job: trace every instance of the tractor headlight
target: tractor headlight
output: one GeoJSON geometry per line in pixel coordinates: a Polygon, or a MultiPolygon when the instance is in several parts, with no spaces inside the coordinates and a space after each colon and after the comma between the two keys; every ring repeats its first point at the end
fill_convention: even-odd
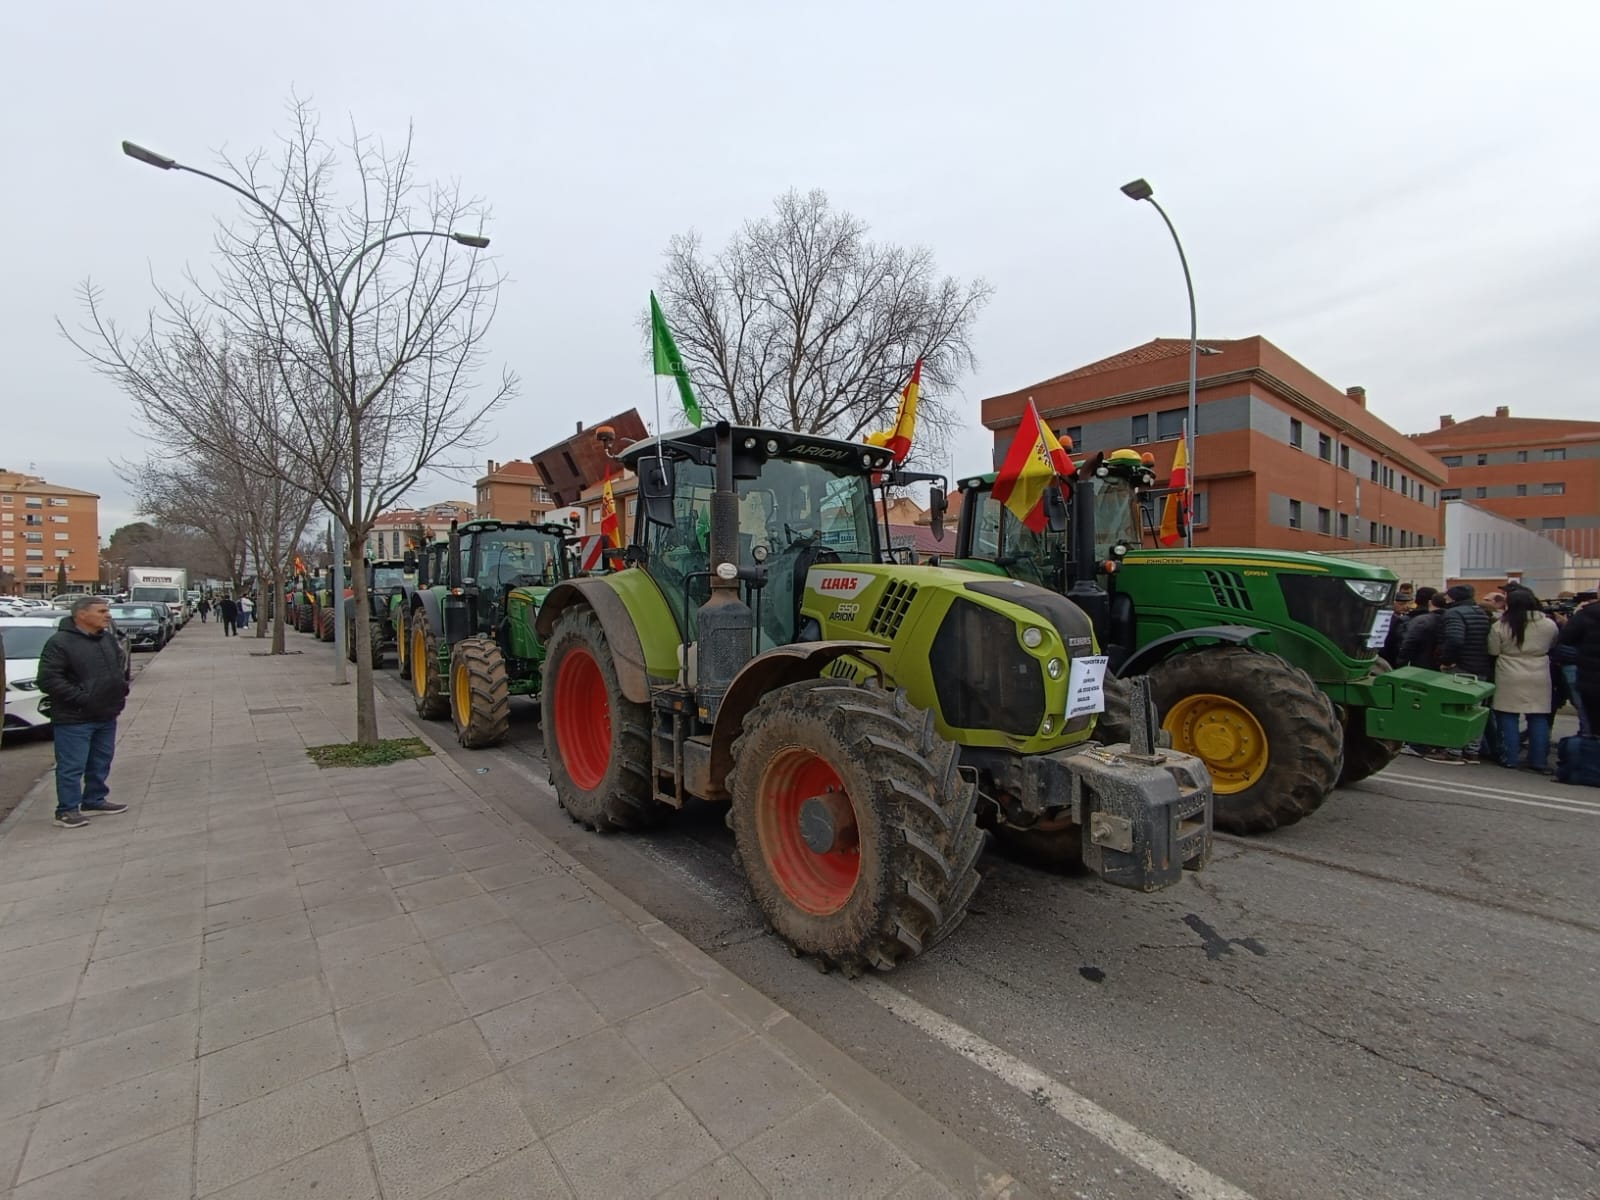
{"type": "Polygon", "coordinates": [[[1037,649],[1042,645],[1044,638],[1043,630],[1037,627],[1030,626],[1023,629],[1021,637],[1023,644],[1030,649],[1037,649]]]}
{"type": "Polygon", "coordinates": [[[1046,715],[1043,720],[1040,729],[1040,735],[1047,736],[1054,732],[1054,719],[1052,715],[1046,715]]]}
{"type": "Polygon", "coordinates": [[[1053,680],[1061,678],[1064,669],[1064,665],[1061,659],[1057,657],[1053,657],[1046,663],[1046,672],[1049,678],[1053,680]]]}
{"type": "Polygon", "coordinates": [[[1392,587],[1389,582],[1375,580],[1347,579],[1345,584],[1363,600],[1373,603],[1383,603],[1389,599],[1392,587]]]}

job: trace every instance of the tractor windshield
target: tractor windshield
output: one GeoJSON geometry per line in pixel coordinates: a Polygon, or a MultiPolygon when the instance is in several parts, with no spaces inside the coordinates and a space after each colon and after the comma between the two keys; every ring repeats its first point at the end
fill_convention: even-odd
{"type": "Polygon", "coordinates": [[[1138,493],[1130,482],[1116,479],[1099,479],[1094,484],[1096,562],[1103,563],[1111,557],[1111,546],[1121,545],[1131,550],[1141,548],[1145,510],[1138,493]]]}
{"type": "Polygon", "coordinates": [[[405,571],[401,568],[382,567],[374,569],[372,585],[373,590],[378,591],[392,590],[403,587],[406,581],[405,571]]]}
{"type": "Polygon", "coordinates": [[[562,546],[559,538],[541,531],[524,529],[500,529],[480,534],[474,539],[477,559],[474,574],[480,588],[498,590],[505,587],[552,586],[562,579],[562,546]]]}
{"type": "Polygon", "coordinates": [[[976,558],[992,561],[1005,568],[1010,575],[1046,586],[1053,586],[1064,543],[1063,534],[1046,531],[1037,533],[1027,527],[986,488],[981,492],[982,500],[973,537],[971,554],[976,558]]]}
{"type": "MultiPolygon", "coordinates": [[[[772,458],[764,463],[758,478],[738,480],[739,512],[739,566],[765,565],[767,581],[760,598],[762,646],[785,644],[794,640],[799,597],[809,565],[819,561],[868,562],[876,557],[877,539],[868,477],[800,459],[772,458]]],[[[695,611],[707,596],[711,499],[715,486],[714,467],[680,460],[675,468],[674,525],[649,527],[649,570],[673,610],[685,640],[695,640],[695,611]]]]}

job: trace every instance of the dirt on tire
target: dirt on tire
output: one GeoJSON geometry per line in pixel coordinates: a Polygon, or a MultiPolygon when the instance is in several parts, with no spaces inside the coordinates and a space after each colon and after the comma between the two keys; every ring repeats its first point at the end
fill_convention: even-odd
{"type": "Polygon", "coordinates": [[[733,750],[730,825],[751,891],[774,931],[797,950],[852,975],[864,969],[888,970],[932,947],[960,924],[981,878],[976,866],[986,839],[976,820],[976,785],[960,773],[957,747],[938,735],[932,714],[911,706],[904,693],[828,679],[806,680],[773,690],[747,715],[733,750]],[[853,814],[859,861],[847,898],[832,912],[807,911],[781,868],[783,825],[773,825],[773,810],[788,785],[774,774],[776,761],[798,749],[825,763],[840,781],[853,814]]]}
{"type": "MultiPolygon", "coordinates": [[[[1344,760],[1344,731],[1334,704],[1306,673],[1275,654],[1239,645],[1216,645],[1189,651],[1157,663],[1148,673],[1153,698],[1166,723],[1175,703],[1198,693],[1220,696],[1247,711],[1265,735],[1266,766],[1254,781],[1225,791],[1227,784],[1215,778],[1214,824],[1217,829],[1236,834],[1264,833],[1293,823],[1315,811],[1338,783],[1344,760]]],[[[1176,748],[1196,753],[1177,729],[1167,726],[1176,748]]]]}
{"type": "Polygon", "coordinates": [[[654,799],[651,775],[650,716],[648,705],[627,700],[622,693],[608,641],[593,610],[577,606],[562,614],[547,644],[541,700],[541,726],[550,781],[563,808],[573,820],[597,832],[642,829],[659,824],[675,810],[654,799]],[[578,742],[585,724],[591,725],[598,739],[591,748],[604,748],[604,770],[589,774],[579,762],[568,763],[568,754],[579,755],[578,742]],[[563,686],[563,672],[587,673],[591,662],[600,677],[594,697],[574,687],[571,678],[563,686]],[[581,711],[586,696],[599,711],[581,711]]]}
{"type": "Polygon", "coordinates": [[[324,642],[332,642],[336,635],[336,622],[334,608],[330,605],[320,609],[320,624],[317,632],[319,639],[324,642]]]}
{"type": "Polygon", "coordinates": [[[493,745],[503,740],[509,730],[510,704],[509,683],[505,661],[499,645],[490,637],[477,636],[464,639],[452,647],[449,690],[452,720],[459,744],[468,748],[479,748],[493,745]],[[469,703],[469,711],[461,712],[459,707],[463,678],[469,703]]]}
{"type": "Polygon", "coordinates": [[[405,616],[404,610],[398,610],[395,616],[395,647],[397,672],[400,679],[408,682],[411,678],[411,670],[408,651],[408,643],[409,631],[405,616]]]}
{"type": "Polygon", "coordinates": [[[413,625],[411,655],[413,662],[412,694],[418,715],[424,719],[437,720],[448,716],[450,705],[438,665],[438,638],[423,614],[418,613],[413,625]]]}

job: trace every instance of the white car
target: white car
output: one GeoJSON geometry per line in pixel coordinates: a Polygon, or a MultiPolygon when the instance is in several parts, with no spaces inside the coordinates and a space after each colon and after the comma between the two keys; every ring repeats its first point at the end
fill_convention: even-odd
{"type": "Polygon", "coordinates": [[[59,626],[59,617],[24,616],[20,617],[0,617],[0,640],[5,644],[3,732],[9,734],[47,725],[50,719],[39,712],[40,693],[37,683],[39,660],[44,644],[59,626]]]}

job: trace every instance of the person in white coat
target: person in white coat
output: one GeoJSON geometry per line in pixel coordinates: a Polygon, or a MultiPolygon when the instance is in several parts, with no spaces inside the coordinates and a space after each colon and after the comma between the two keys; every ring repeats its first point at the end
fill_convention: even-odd
{"type": "Polygon", "coordinates": [[[1548,763],[1552,700],[1549,654],[1560,633],[1554,621],[1539,611],[1539,602],[1532,591],[1520,587],[1507,595],[1505,611],[1494,621],[1489,634],[1488,651],[1494,659],[1494,720],[1499,724],[1502,764],[1509,768],[1517,768],[1521,737],[1520,722],[1525,717],[1528,730],[1527,769],[1543,774],[1551,774],[1548,763]]]}

